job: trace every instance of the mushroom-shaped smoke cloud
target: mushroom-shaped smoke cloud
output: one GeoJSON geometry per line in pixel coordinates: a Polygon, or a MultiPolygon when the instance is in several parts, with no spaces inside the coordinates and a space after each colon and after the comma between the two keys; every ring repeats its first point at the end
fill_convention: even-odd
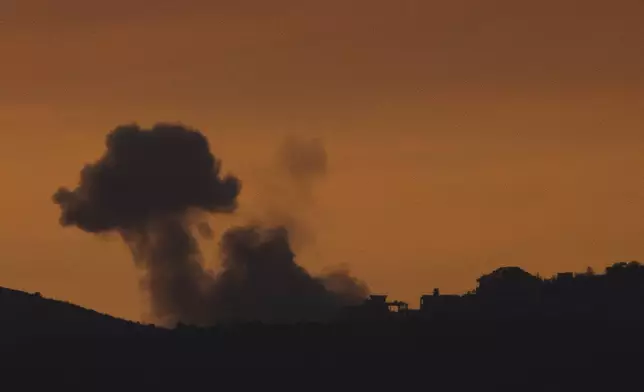
{"type": "MultiPolygon", "coordinates": [[[[136,264],[145,271],[144,284],[150,295],[152,312],[159,322],[170,325],[180,322],[202,325],[231,321],[289,322],[311,320],[327,320],[342,307],[361,302],[367,295],[367,287],[341,270],[325,277],[314,277],[296,263],[285,228],[236,227],[226,231],[221,240],[222,266],[216,274],[204,268],[197,241],[192,232],[192,214],[213,213],[231,213],[235,211],[241,184],[237,177],[220,175],[221,163],[211,154],[208,140],[199,132],[181,125],[159,124],[150,129],[143,129],[136,125],[119,126],[107,136],[106,151],[98,161],[84,166],[78,186],[72,190],[61,187],[52,198],[62,211],[60,221],[63,226],[75,226],[89,233],[117,232],[129,246],[136,264]]],[[[293,170],[299,173],[297,166],[302,157],[296,154],[293,170]]],[[[210,232],[201,221],[199,231],[210,232]]]]}

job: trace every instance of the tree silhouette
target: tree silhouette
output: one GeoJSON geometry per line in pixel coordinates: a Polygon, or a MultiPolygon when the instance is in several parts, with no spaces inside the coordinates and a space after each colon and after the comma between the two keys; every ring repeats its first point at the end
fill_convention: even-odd
{"type": "Polygon", "coordinates": [[[540,278],[529,273],[518,267],[501,267],[488,274],[484,275],[477,279],[478,285],[476,292],[479,296],[499,297],[532,295],[538,290],[542,282],[540,278]]]}

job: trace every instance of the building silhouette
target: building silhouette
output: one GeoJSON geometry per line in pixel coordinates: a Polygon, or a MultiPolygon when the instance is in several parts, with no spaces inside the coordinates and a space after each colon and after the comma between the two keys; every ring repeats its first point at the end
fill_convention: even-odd
{"type": "Polygon", "coordinates": [[[462,295],[443,295],[437,287],[432,294],[421,295],[419,309],[410,309],[407,303],[387,300],[387,295],[371,295],[364,303],[349,310],[350,318],[405,318],[440,319],[466,317],[471,318],[501,318],[505,319],[528,318],[594,318],[613,319],[617,318],[644,319],[644,265],[637,262],[620,262],[607,267],[604,274],[596,274],[589,268],[583,273],[562,272],[546,279],[531,274],[518,267],[501,267],[478,278],[476,289],[462,295]]]}

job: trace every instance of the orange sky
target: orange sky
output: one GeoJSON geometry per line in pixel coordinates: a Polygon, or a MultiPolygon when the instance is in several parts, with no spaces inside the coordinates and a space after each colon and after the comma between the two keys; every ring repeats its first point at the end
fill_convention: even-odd
{"type": "MultiPolygon", "coordinates": [[[[172,1],[114,0],[107,2],[80,0],[6,0],[0,2],[0,165],[2,177],[0,236],[0,284],[67,300],[123,317],[139,320],[145,307],[138,290],[136,273],[125,248],[117,241],[58,227],[58,209],[49,199],[59,185],[74,186],[81,166],[102,154],[104,135],[118,124],[136,121],[146,126],[158,121],[181,121],[204,131],[226,168],[244,179],[242,212],[261,208],[261,169],[287,133],[324,138],[331,162],[329,178],[317,189],[315,206],[307,213],[308,224],[316,231],[316,242],[300,250],[299,261],[316,272],[328,265],[346,263],[374,289],[417,305],[419,295],[439,285],[445,292],[472,289],[478,276],[500,265],[517,265],[541,274],[603,266],[618,260],[644,259],[644,27],[644,3],[637,0],[598,1],[545,0],[537,2],[458,0],[448,2],[431,0],[219,1],[194,0],[172,1]]],[[[219,220],[219,231],[231,221],[227,218],[219,220]]]]}

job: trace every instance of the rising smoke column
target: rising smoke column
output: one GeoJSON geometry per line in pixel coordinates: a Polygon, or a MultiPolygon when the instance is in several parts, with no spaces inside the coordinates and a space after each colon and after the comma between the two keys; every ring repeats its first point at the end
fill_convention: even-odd
{"type": "Polygon", "coordinates": [[[178,318],[191,322],[199,322],[202,316],[202,290],[209,285],[208,276],[203,269],[197,242],[188,229],[187,216],[191,210],[214,212],[232,212],[236,207],[236,199],[240,190],[240,182],[235,177],[220,177],[220,162],[210,153],[208,141],[198,132],[179,126],[161,124],[150,130],[144,130],[135,125],[118,127],[107,136],[106,151],[100,160],[83,168],[79,186],[72,191],[62,188],[54,195],[54,200],[62,209],[61,224],[65,226],[73,225],[92,233],[115,231],[119,233],[130,248],[136,262],[145,272],[143,284],[149,291],[153,313],[161,322],[171,322],[178,318]]]}
{"type": "MultiPolygon", "coordinates": [[[[291,135],[284,140],[277,152],[277,166],[286,176],[288,185],[285,190],[294,196],[281,205],[289,206],[281,210],[280,223],[296,235],[299,243],[307,243],[312,241],[313,231],[301,216],[314,203],[314,186],[328,175],[329,169],[329,158],[323,143],[320,139],[304,139],[291,135]]],[[[328,270],[320,279],[326,288],[340,297],[344,303],[357,303],[368,295],[368,288],[350,275],[345,265],[328,270]]]]}
{"type": "Polygon", "coordinates": [[[288,175],[291,180],[299,189],[301,195],[306,195],[310,200],[313,183],[325,177],[328,171],[328,157],[326,151],[320,139],[303,140],[290,135],[280,147],[277,154],[278,164],[288,175]]]}
{"type": "Polygon", "coordinates": [[[248,226],[230,229],[224,234],[221,242],[222,260],[224,270],[218,278],[213,295],[213,299],[221,313],[228,315],[231,319],[258,319],[268,321],[324,320],[332,316],[334,311],[345,302],[342,298],[327,291],[322,279],[312,277],[305,269],[296,264],[294,255],[289,245],[287,229],[281,227],[271,228],[264,228],[256,226],[248,226]]]}
{"type": "Polygon", "coordinates": [[[309,214],[314,208],[314,195],[316,186],[326,178],[328,170],[328,158],[326,150],[320,139],[306,139],[289,134],[284,140],[277,150],[273,161],[264,168],[265,172],[259,181],[263,186],[259,193],[260,212],[262,221],[288,228],[291,245],[298,249],[311,245],[315,239],[315,230],[311,224],[313,220],[309,214]]]}
{"type": "Polygon", "coordinates": [[[137,266],[145,271],[143,283],[150,295],[153,315],[162,323],[171,325],[177,322],[204,325],[225,321],[244,321],[255,320],[277,322],[327,319],[342,306],[360,302],[367,294],[366,286],[347,276],[341,281],[351,283],[331,292],[326,277],[314,278],[297,265],[284,228],[239,227],[228,230],[221,239],[222,269],[216,274],[204,269],[200,250],[191,230],[196,226],[202,233],[210,231],[201,221],[197,226],[192,218],[203,213],[234,213],[241,186],[237,177],[221,175],[219,161],[211,154],[208,141],[200,132],[179,125],[159,124],[150,129],[143,129],[136,125],[119,126],[107,136],[107,150],[97,162],[85,166],[81,173],[80,184],[73,190],[60,188],[52,199],[62,208],[60,221],[63,226],[75,226],[89,233],[117,232],[129,246],[137,266]]]}

